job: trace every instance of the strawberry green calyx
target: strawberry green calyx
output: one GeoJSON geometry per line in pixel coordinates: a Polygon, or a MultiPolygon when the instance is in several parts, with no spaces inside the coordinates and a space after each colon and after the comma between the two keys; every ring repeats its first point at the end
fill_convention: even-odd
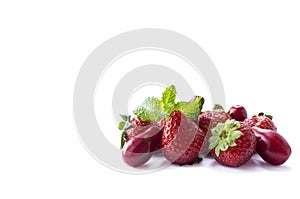
{"type": "Polygon", "coordinates": [[[267,117],[272,120],[273,118],[273,116],[271,115],[266,114],[263,112],[261,112],[257,115],[259,116],[263,116],[267,117]]]}
{"type": "Polygon", "coordinates": [[[216,127],[211,130],[212,135],[209,139],[209,143],[210,143],[209,147],[210,151],[211,149],[215,149],[215,153],[218,157],[220,153],[220,151],[226,151],[229,147],[233,147],[236,146],[235,140],[244,134],[242,132],[237,129],[241,128],[239,123],[235,123],[235,120],[231,120],[229,119],[225,121],[225,123],[219,123],[216,127]]]}

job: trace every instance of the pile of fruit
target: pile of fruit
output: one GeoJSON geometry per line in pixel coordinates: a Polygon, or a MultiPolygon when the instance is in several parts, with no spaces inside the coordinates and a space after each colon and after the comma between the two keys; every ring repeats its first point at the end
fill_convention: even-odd
{"type": "Polygon", "coordinates": [[[209,154],[217,161],[225,166],[236,167],[243,165],[256,153],[265,161],[273,165],[281,165],[288,159],[291,153],[291,148],[286,140],[277,132],[277,128],[272,120],[272,116],[261,113],[250,118],[247,117],[246,109],[242,106],[233,106],[227,113],[221,105],[217,105],[211,110],[202,112],[202,107],[204,103],[204,98],[200,96],[195,96],[190,102],[176,102],[176,90],[173,85],[166,88],[162,95],[161,99],[154,97],[149,97],[133,111],[135,117],[121,115],[122,120],[119,124],[119,128],[122,132],[121,137],[121,147],[123,160],[129,165],[135,167],[139,166],[145,163],[154,155],[162,152],[165,158],[174,164],[184,165],[200,162],[201,158],[209,154]]]}

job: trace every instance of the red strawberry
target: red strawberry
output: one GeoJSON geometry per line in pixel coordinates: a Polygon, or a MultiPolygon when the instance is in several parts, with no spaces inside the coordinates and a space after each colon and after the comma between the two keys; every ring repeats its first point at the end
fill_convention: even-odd
{"type": "Polygon", "coordinates": [[[251,118],[244,120],[244,122],[248,124],[250,127],[254,127],[255,126],[264,129],[276,130],[277,129],[273,121],[272,120],[272,116],[268,115],[266,115],[263,113],[259,113],[258,116],[254,116],[251,118]]]}
{"type": "Polygon", "coordinates": [[[140,127],[149,125],[151,122],[150,120],[144,121],[139,117],[136,117],[131,120],[132,125],[140,127]]]}
{"type": "Polygon", "coordinates": [[[187,164],[191,162],[197,158],[201,147],[203,143],[205,135],[203,132],[194,122],[187,118],[184,114],[177,110],[174,110],[170,115],[165,124],[162,139],[163,152],[165,157],[170,161],[175,164],[181,164],[179,165],[187,164]]]}
{"type": "Polygon", "coordinates": [[[202,147],[201,151],[201,155],[205,155],[204,156],[208,154],[210,150],[208,148],[209,142],[208,144],[208,139],[211,135],[211,129],[212,129],[217,126],[218,123],[223,123],[228,119],[232,119],[230,115],[223,110],[219,109],[215,109],[217,110],[207,111],[203,113],[198,116],[198,121],[200,129],[203,131],[206,136],[206,138],[202,147]]]}
{"type": "Polygon", "coordinates": [[[235,120],[228,120],[224,123],[219,123],[216,127],[212,129],[212,135],[209,139],[210,147],[212,156],[220,163],[227,166],[233,167],[237,167],[247,162],[252,156],[255,151],[257,141],[257,137],[254,134],[251,129],[247,124],[243,123],[236,122],[235,120]]]}
{"type": "Polygon", "coordinates": [[[223,123],[228,119],[232,119],[230,115],[223,110],[219,109],[216,110],[208,111],[207,111],[203,113],[198,116],[199,127],[201,128],[204,133],[207,133],[219,123],[223,123]]]}

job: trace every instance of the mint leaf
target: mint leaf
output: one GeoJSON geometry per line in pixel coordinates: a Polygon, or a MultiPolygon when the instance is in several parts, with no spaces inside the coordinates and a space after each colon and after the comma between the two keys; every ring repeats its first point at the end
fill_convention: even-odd
{"type": "Polygon", "coordinates": [[[134,114],[139,117],[144,121],[150,120],[155,121],[157,121],[165,117],[166,115],[161,105],[161,101],[157,98],[153,97],[148,97],[146,100],[133,111],[134,114]]]}
{"type": "Polygon", "coordinates": [[[224,110],[223,106],[219,104],[215,104],[213,108],[213,110],[218,110],[219,109],[224,110]]]}
{"type": "Polygon", "coordinates": [[[130,116],[126,115],[120,115],[120,117],[121,117],[123,121],[127,121],[130,120],[130,116]]]}
{"type": "Polygon", "coordinates": [[[121,144],[120,149],[122,149],[126,142],[126,135],[127,137],[126,131],[123,131],[121,135],[121,144]]]}
{"type": "Polygon", "coordinates": [[[176,90],[174,85],[170,85],[172,86],[167,87],[163,93],[162,94],[162,102],[165,104],[171,103],[175,104],[176,96],[176,90]]]}
{"type": "Polygon", "coordinates": [[[125,126],[126,122],[125,121],[121,121],[118,126],[119,130],[123,130],[125,126]]]}
{"type": "Polygon", "coordinates": [[[120,122],[118,126],[119,130],[124,131],[122,130],[127,130],[131,125],[131,120],[130,122],[131,116],[129,115],[120,115],[120,116],[123,121],[120,122]]]}
{"type": "Polygon", "coordinates": [[[175,110],[179,110],[180,111],[186,116],[190,119],[192,120],[196,120],[202,109],[202,105],[203,105],[201,101],[202,97],[199,97],[194,100],[190,102],[178,102],[175,107],[175,110]]]}
{"type": "Polygon", "coordinates": [[[196,120],[198,116],[201,112],[204,101],[202,97],[199,96],[192,101],[190,102],[180,102],[176,103],[176,89],[174,85],[170,85],[172,86],[167,87],[163,93],[162,94],[161,100],[155,97],[149,97],[140,105],[133,111],[134,114],[139,117],[144,121],[148,120],[157,121],[170,115],[171,112],[175,110],[179,110],[180,111],[184,114],[190,119],[192,120],[196,120]]]}
{"type": "Polygon", "coordinates": [[[176,90],[174,85],[170,85],[172,86],[167,87],[163,93],[162,92],[162,97],[160,102],[161,106],[164,111],[165,112],[169,114],[173,111],[176,104],[175,102],[176,98],[176,90]]]}

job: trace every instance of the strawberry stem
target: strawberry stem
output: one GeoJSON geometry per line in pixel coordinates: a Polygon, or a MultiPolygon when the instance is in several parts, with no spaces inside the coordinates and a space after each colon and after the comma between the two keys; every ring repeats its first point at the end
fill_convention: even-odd
{"type": "Polygon", "coordinates": [[[231,120],[229,119],[224,122],[226,123],[219,123],[216,127],[211,130],[212,135],[209,139],[209,144],[210,142],[209,148],[210,150],[215,149],[215,153],[218,157],[220,153],[220,151],[226,151],[229,147],[233,147],[236,146],[235,140],[241,136],[242,132],[237,129],[240,128],[240,124],[235,122],[235,120],[231,120]]]}

